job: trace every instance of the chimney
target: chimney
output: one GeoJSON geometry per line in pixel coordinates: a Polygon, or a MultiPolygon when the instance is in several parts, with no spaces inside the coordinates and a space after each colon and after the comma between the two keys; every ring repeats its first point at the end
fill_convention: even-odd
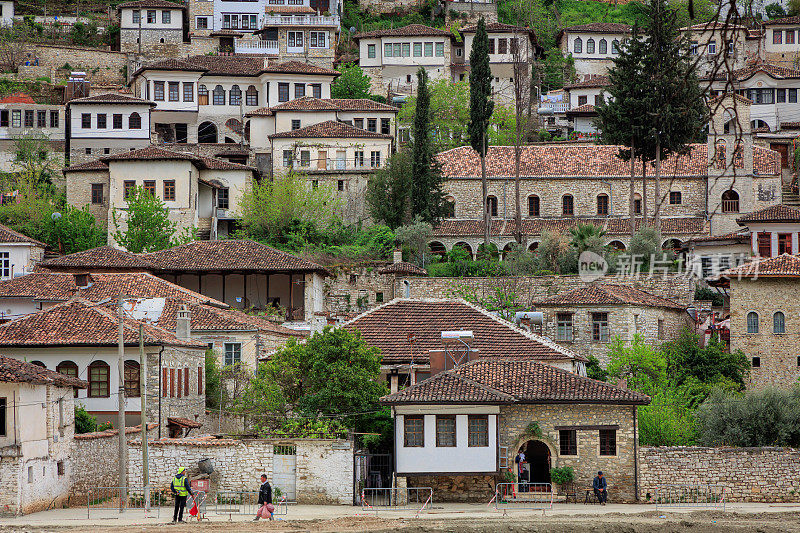
{"type": "Polygon", "coordinates": [[[402,249],[398,248],[394,250],[393,255],[393,263],[396,264],[402,262],[402,249]]]}
{"type": "Polygon", "coordinates": [[[191,314],[185,305],[182,305],[177,312],[176,319],[176,338],[183,340],[189,340],[191,337],[191,330],[190,326],[191,318],[191,314]]]}
{"type": "Polygon", "coordinates": [[[479,354],[477,349],[471,347],[470,345],[474,338],[472,331],[461,330],[457,331],[443,331],[441,335],[443,347],[429,350],[430,372],[432,376],[440,372],[453,369],[458,366],[478,358],[479,354]]]}
{"type": "Polygon", "coordinates": [[[74,281],[77,288],[85,288],[89,286],[90,276],[88,273],[73,273],[74,281]]]}

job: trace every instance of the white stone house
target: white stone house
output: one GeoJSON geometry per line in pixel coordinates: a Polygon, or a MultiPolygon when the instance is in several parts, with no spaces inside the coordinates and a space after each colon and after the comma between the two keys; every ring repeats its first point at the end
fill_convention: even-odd
{"type": "Polygon", "coordinates": [[[763,50],[763,58],[768,62],[781,66],[792,68],[797,68],[798,53],[800,53],[800,42],[797,34],[800,24],[800,17],[794,16],[769,20],[765,20],[762,24],[763,50]]]}
{"type": "Polygon", "coordinates": [[[130,95],[107,93],[80,98],[69,101],[66,106],[67,127],[65,152],[68,157],[68,164],[78,164],[94,160],[103,155],[116,154],[150,146],[150,110],[156,104],[130,95]]]}
{"type": "Polygon", "coordinates": [[[0,4],[0,24],[5,25],[10,25],[13,23],[15,12],[14,0],[3,0],[0,4]]]}
{"type": "Polygon", "coordinates": [[[0,354],[0,487],[0,515],[21,515],[45,510],[65,503],[70,492],[73,469],[70,453],[74,434],[74,397],[89,384],[85,381],[0,354]]]}
{"type": "Polygon", "coordinates": [[[574,65],[576,73],[579,77],[587,75],[606,75],[608,70],[613,64],[613,59],[617,56],[620,44],[631,36],[631,28],[628,24],[612,23],[590,23],[568,27],[560,31],[556,38],[557,45],[565,57],[572,56],[575,61],[574,65]]]}
{"type": "Polygon", "coordinates": [[[183,30],[184,16],[186,9],[184,5],[164,0],[136,0],[122,3],[117,6],[120,28],[120,51],[137,54],[172,55],[176,53],[183,42],[183,30]]]}
{"type": "Polygon", "coordinates": [[[760,57],[760,47],[762,40],[761,32],[751,32],[745,25],[710,22],[681,28],[682,35],[689,39],[691,59],[696,62],[698,74],[702,76],[717,72],[723,74],[729,69],[740,69],[760,57]]]}
{"type": "Polygon", "coordinates": [[[44,243],[28,237],[5,226],[0,225],[0,281],[20,276],[33,271],[37,263],[43,259],[46,246],[44,243]]]}
{"type": "Polygon", "coordinates": [[[27,94],[17,93],[0,98],[0,171],[11,172],[18,170],[13,161],[17,139],[26,135],[44,136],[52,154],[60,158],[64,150],[65,132],[64,105],[53,103],[39,103],[27,94]]]}

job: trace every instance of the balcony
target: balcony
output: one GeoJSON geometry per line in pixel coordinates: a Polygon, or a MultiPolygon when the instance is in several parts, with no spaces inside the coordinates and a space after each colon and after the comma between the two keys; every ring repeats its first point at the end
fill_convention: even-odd
{"type": "Polygon", "coordinates": [[[275,55],[279,54],[278,40],[246,40],[248,41],[237,40],[234,45],[236,54],[252,54],[275,55]]]}
{"type": "MultiPolygon", "coordinates": [[[[365,172],[374,171],[382,167],[384,162],[383,157],[373,166],[368,153],[363,163],[359,161],[332,158],[303,160],[302,158],[294,160],[293,165],[294,170],[301,173],[310,172],[341,171],[346,171],[365,172]]],[[[286,167],[286,161],[283,166],[286,167]]]]}
{"type": "Polygon", "coordinates": [[[321,15],[267,15],[264,19],[264,27],[275,26],[333,26],[338,27],[340,23],[340,17],[337,15],[331,15],[327,16],[321,15]]]}

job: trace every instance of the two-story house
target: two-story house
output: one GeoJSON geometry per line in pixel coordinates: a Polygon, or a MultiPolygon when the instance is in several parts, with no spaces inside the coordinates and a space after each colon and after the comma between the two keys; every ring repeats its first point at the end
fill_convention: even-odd
{"type": "Polygon", "coordinates": [[[613,66],[613,60],[618,54],[620,44],[631,35],[631,28],[628,24],[614,23],[591,23],[572,26],[560,31],[556,39],[557,45],[565,57],[571,55],[574,60],[575,71],[578,76],[591,75],[605,75],[610,67],[613,66]]]}
{"type": "Polygon", "coordinates": [[[186,9],[184,5],[164,0],[135,0],[122,3],[117,6],[120,29],[120,51],[125,52],[153,56],[166,57],[179,56],[183,39],[184,14],[186,9]]]}
{"type": "Polygon", "coordinates": [[[52,155],[60,157],[64,150],[65,131],[64,120],[64,106],[56,103],[39,103],[29,95],[18,93],[0,98],[0,171],[9,172],[16,170],[13,161],[17,140],[21,137],[27,135],[43,136],[50,148],[52,155]]]}
{"type": "Polygon", "coordinates": [[[603,100],[607,100],[609,96],[603,90],[610,85],[608,76],[602,75],[590,75],[567,85],[563,87],[568,105],[564,113],[569,123],[570,130],[586,134],[592,134],[598,132],[595,123],[597,115],[595,107],[603,100]]]}
{"type": "Polygon", "coordinates": [[[150,110],[156,103],[132,96],[124,94],[107,93],[75,99],[68,102],[66,106],[66,139],[65,153],[67,161],[72,165],[91,161],[102,155],[108,155],[148,147],[150,143],[150,110]]]}
{"type": "Polygon", "coordinates": [[[690,54],[695,61],[698,73],[703,76],[722,74],[729,70],[740,69],[759,57],[759,49],[761,41],[761,33],[757,31],[751,31],[744,25],[709,22],[681,28],[681,34],[689,40],[690,54]]]}
{"type": "Polygon", "coordinates": [[[800,16],[794,16],[768,20],[762,23],[763,47],[763,59],[770,63],[783,67],[798,68],[798,58],[800,58],[800,35],[798,31],[800,27],[800,16]]]}

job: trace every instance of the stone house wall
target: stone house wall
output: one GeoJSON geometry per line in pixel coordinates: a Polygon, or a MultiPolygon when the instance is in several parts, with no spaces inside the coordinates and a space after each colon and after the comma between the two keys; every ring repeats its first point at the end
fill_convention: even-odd
{"type": "MultiPolygon", "coordinates": [[[[183,32],[179,29],[141,29],[141,36],[142,42],[141,53],[148,56],[160,58],[179,57],[183,51],[183,32]]],[[[140,29],[120,29],[120,49],[125,52],[139,53],[139,45],[138,41],[140,33],[140,29]]]]}
{"type": "Polygon", "coordinates": [[[419,0],[394,0],[390,1],[372,0],[359,0],[358,4],[360,9],[373,13],[381,14],[396,13],[404,13],[418,10],[423,3],[419,0]]]}
{"type": "Polygon", "coordinates": [[[205,350],[182,347],[165,347],[161,356],[161,370],[167,370],[167,376],[171,376],[174,369],[177,378],[178,369],[189,370],[189,395],[184,390],[182,398],[177,397],[177,383],[175,387],[176,396],[172,396],[170,387],[166,386],[166,395],[163,394],[163,374],[159,376],[159,353],[148,353],[147,384],[147,400],[146,410],[149,422],[161,422],[165,428],[168,417],[180,417],[195,421],[205,413],[205,379],[202,390],[198,389],[198,378],[201,371],[205,377],[205,350]]]}
{"type": "Polygon", "coordinates": [[[70,65],[70,70],[61,70],[65,76],[71,71],[86,71],[88,81],[95,83],[114,83],[121,84],[127,81],[125,76],[127,68],[128,60],[125,53],[96,48],[41,44],[35,44],[33,52],[39,61],[39,66],[51,69],[61,69],[66,64],[70,65]]]}
{"type": "Polygon", "coordinates": [[[729,502],[800,502],[800,450],[774,447],[750,448],[670,447],[641,447],[640,452],[640,498],[644,501],[654,498],[658,485],[677,484],[716,484],[725,486],[725,499],[729,502]]]}
{"type": "Polygon", "coordinates": [[[334,278],[326,278],[324,283],[325,301],[325,311],[333,315],[344,315],[363,312],[384,302],[388,302],[395,297],[394,288],[395,274],[379,274],[377,271],[391,263],[377,261],[368,265],[359,265],[351,267],[342,266],[334,270],[334,278]]]}
{"type": "MultiPolygon", "coordinates": [[[[80,208],[86,207],[89,213],[93,215],[98,226],[107,229],[109,218],[109,197],[110,187],[108,170],[86,170],[65,173],[67,204],[80,208]],[[92,198],[91,194],[92,184],[103,184],[103,204],[92,204],[92,198]]],[[[71,161],[73,165],[79,161],[71,161]]]]}

